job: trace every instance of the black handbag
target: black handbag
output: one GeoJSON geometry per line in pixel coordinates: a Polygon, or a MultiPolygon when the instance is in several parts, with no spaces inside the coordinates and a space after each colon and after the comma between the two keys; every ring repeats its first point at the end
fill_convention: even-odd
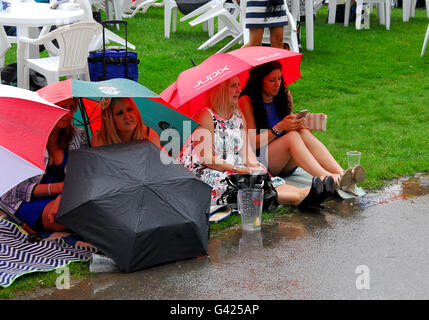
{"type": "Polygon", "coordinates": [[[237,203],[237,198],[238,190],[246,188],[261,188],[264,190],[264,194],[263,211],[271,211],[276,208],[279,204],[277,200],[277,192],[275,189],[270,176],[267,172],[262,174],[233,174],[226,177],[223,181],[227,182],[227,188],[217,201],[218,206],[222,201],[222,204],[226,204],[237,203]]]}

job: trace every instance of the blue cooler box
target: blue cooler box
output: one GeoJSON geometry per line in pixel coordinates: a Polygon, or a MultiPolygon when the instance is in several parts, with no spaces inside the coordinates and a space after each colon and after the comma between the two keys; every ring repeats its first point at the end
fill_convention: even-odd
{"type": "Polygon", "coordinates": [[[105,54],[103,50],[89,52],[88,63],[89,72],[91,81],[98,81],[107,80],[115,78],[127,78],[138,82],[138,65],[139,61],[136,52],[128,51],[127,53],[125,49],[107,49],[106,47],[105,54]],[[103,69],[105,64],[105,70],[103,69]]]}

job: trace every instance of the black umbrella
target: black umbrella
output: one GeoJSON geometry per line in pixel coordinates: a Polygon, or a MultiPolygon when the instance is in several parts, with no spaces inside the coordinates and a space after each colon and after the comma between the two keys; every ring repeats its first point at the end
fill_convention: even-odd
{"type": "Polygon", "coordinates": [[[103,253],[115,261],[121,270],[129,272],[164,263],[200,256],[207,255],[209,231],[208,217],[210,208],[211,187],[201,181],[194,175],[177,163],[164,164],[160,157],[160,149],[148,141],[142,141],[70,151],[61,202],[56,219],[58,223],[64,225],[95,246],[103,253]]]}

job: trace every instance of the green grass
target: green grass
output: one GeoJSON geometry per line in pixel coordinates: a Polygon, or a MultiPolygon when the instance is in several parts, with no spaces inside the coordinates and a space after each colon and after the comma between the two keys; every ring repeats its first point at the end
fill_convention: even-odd
{"type": "MultiPolygon", "coordinates": [[[[416,9],[416,16],[407,23],[402,22],[402,9],[392,10],[391,29],[387,30],[378,23],[375,11],[371,16],[371,30],[355,30],[353,23],[346,27],[341,24],[327,25],[327,5],[317,12],[315,24],[315,51],[305,51],[305,25],[302,31],[303,58],[301,64],[302,78],[291,85],[296,109],[307,109],[311,112],[322,112],[328,115],[327,131],[314,133],[321,139],[341,165],[346,166],[346,150],[362,150],[362,162],[367,172],[367,180],[362,186],[370,190],[382,187],[387,180],[429,170],[429,131],[427,127],[429,120],[429,52],[422,58],[420,52],[428,21],[424,10],[416,9]]],[[[139,58],[139,82],[159,94],[176,79],[179,73],[191,67],[190,56],[198,64],[224,46],[229,38],[204,51],[197,51],[198,46],[208,39],[201,25],[190,27],[187,22],[178,23],[176,33],[171,33],[169,40],[163,37],[163,8],[150,8],[146,14],[139,14],[129,20],[128,33],[130,42],[136,45],[139,58]]],[[[22,290],[32,290],[44,284],[54,286],[57,273],[33,274],[17,279],[12,288],[0,289],[0,297],[7,298],[22,290]]],[[[232,216],[219,223],[211,225],[212,235],[239,222],[239,216],[232,216]]],[[[290,207],[282,207],[271,213],[263,213],[263,220],[270,219],[278,215],[293,215],[295,211],[290,207]]],[[[72,277],[89,275],[87,264],[80,263],[71,265],[79,271],[70,273],[72,277]]],[[[6,63],[15,62],[15,50],[11,49],[6,56],[6,63]]]]}

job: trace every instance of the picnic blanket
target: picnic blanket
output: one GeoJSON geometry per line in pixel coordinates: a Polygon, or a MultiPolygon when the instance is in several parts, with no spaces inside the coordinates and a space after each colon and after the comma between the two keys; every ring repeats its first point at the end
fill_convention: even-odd
{"type": "Polygon", "coordinates": [[[88,243],[81,241],[68,232],[42,233],[42,241],[32,243],[28,241],[26,233],[13,223],[3,218],[0,218],[0,286],[4,287],[8,287],[19,277],[28,273],[54,270],[65,266],[72,262],[79,261],[88,261],[94,253],[98,250],[88,243]]]}

